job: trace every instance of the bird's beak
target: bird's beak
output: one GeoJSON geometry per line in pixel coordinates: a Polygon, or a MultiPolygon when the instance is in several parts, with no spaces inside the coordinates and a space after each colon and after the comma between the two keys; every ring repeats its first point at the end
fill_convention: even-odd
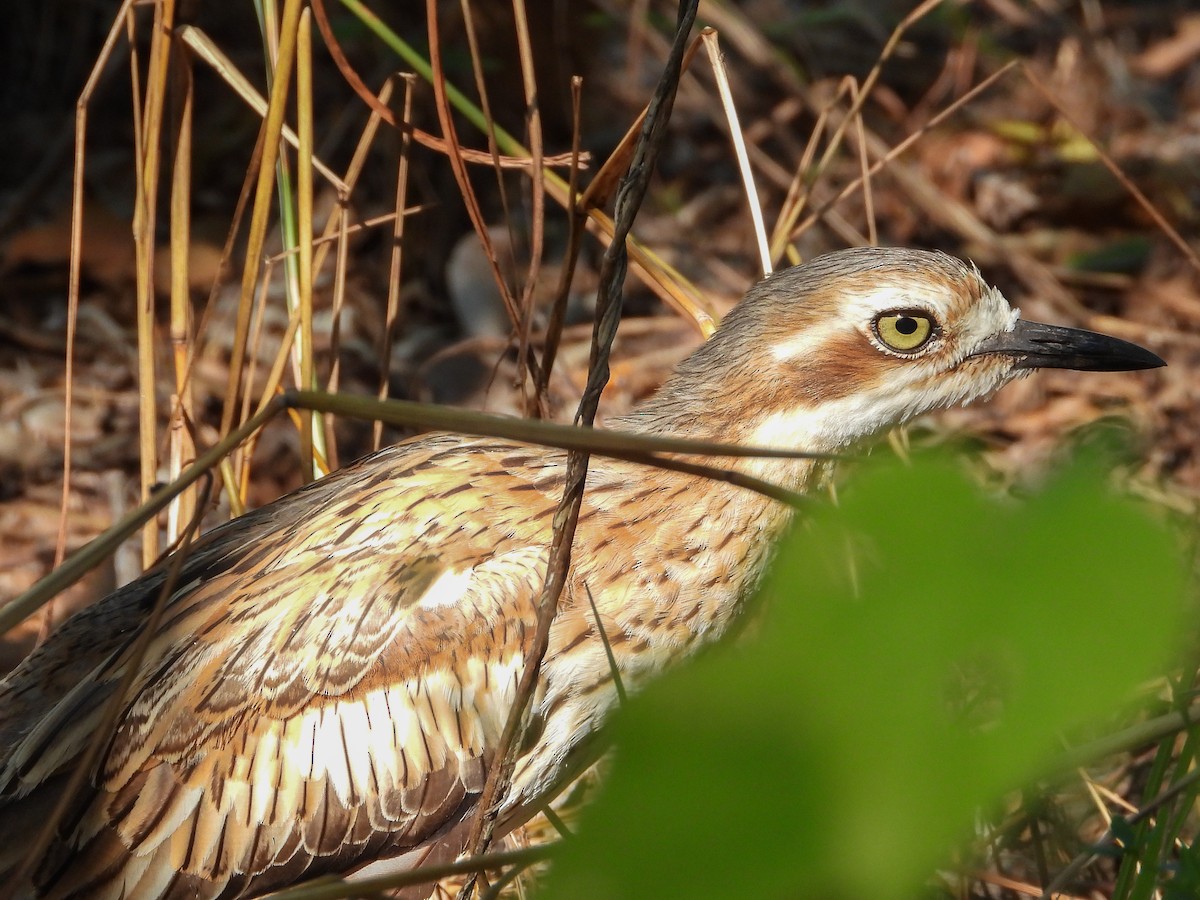
{"type": "Polygon", "coordinates": [[[1045,368],[1060,368],[1091,371],[1122,371],[1155,368],[1167,365],[1159,356],[1135,344],[1106,335],[1079,329],[1048,325],[1019,319],[1014,328],[985,340],[971,355],[996,354],[1015,357],[1014,367],[1018,369],[1045,368]]]}

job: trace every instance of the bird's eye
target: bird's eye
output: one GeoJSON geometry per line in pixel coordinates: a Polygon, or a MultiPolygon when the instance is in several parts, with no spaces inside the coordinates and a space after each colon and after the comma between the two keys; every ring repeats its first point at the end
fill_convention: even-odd
{"type": "Polygon", "coordinates": [[[881,315],[875,320],[874,327],[877,338],[890,349],[904,353],[912,353],[923,347],[936,332],[934,320],[928,316],[917,312],[894,312],[881,315]]]}

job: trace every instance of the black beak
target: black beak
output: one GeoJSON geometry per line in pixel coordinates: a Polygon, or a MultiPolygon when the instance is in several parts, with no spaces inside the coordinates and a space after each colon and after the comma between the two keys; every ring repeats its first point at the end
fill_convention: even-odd
{"type": "Polygon", "coordinates": [[[1015,368],[1060,368],[1091,371],[1122,371],[1155,368],[1167,365],[1159,356],[1133,343],[1090,331],[1018,320],[1014,329],[985,340],[972,355],[997,354],[1016,357],[1015,368]]]}

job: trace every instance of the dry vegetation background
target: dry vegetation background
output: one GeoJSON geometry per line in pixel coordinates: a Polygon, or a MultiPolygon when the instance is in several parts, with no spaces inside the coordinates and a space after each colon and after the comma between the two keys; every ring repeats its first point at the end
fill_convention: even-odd
{"type": "MultiPolygon", "coordinates": [[[[1030,318],[1103,330],[1148,346],[1169,361],[1168,369],[1135,376],[1040,373],[981,408],[948,412],[921,429],[921,438],[975,437],[989,466],[1007,481],[1033,480],[1073,432],[1100,417],[1131,423],[1127,485],[1173,511],[1190,516],[1199,497],[1200,340],[1200,8],[1186,0],[948,0],[909,24],[876,67],[909,1],[701,3],[701,21],[717,29],[767,223],[794,259],[867,242],[938,248],[973,259],[1030,318]],[[868,179],[869,191],[842,191],[891,150],[912,141],[868,179]],[[874,81],[858,115],[846,118],[860,86],[874,81]],[[776,225],[800,195],[806,204],[790,225],[776,225]]],[[[154,9],[134,5],[90,96],[81,201],[80,288],[72,389],[70,488],[60,542],[75,106],[119,9],[116,2],[13,4],[0,43],[0,111],[7,128],[0,155],[0,602],[11,599],[52,568],[58,546],[76,549],[140,502],[138,411],[152,396],[158,419],[159,480],[170,479],[168,419],[175,382],[169,320],[171,276],[185,271],[169,256],[172,129],[164,129],[154,272],[156,389],[137,384],[137,264],[132,229],[138,180],[129,34],[144,87],[154,9]]],[[[353,231],[315,277],[314,368],[319,385],[374,396],[384,370],[391,396],[525,413],[516,349],[491,271],[444,153],[413,145],[401,205],[408,211],[398,257],[392,250],[401,136],[385,124],[373,140],[346,208],[353,231]],[[391,345],[384,344],[391,287],[398,287],[391,345]]],[[[710,65],[701,51],[683,79],[664,156],[634,234],[694,287],[697,302],[720,313],[761,274],[749,211],[710,65]]],[[[191,433],[200,448],[216,440],[224,402],[244,257],[244,221],[228,257],[224,251],[262,120],[212,67],[194,54],[189,252],[191,433]]],[[[675,16],[669,2],[530,3],[529,32],[545,154],[569,153],[575,136],[570,77],[581,75],[578,144],[590,157],[582,187],[609,156],[653,91],[675,16]]],[[[531,141],[511,5],[470,3],[479,46],[472,52],[460,3],[439,4],[444,77],[478,103],[477,82],[485,84],[493,120],[528,145],[531,141]]],[[[649,392],[700,338],[695,322],[668,305],[634,272],[603,411],[612,414],[649,392]]],[[[502,269],[520,298],[532,266],[530,178],[473,164],[471,178],[502,269]]],[[[346,173],[369,116],[317,37],[313,57],[314,154],[336,173],[346,173]]],[[[585,376],[598,243],[586,237],[571,286],[567,328],[547,396],[551,417],[569,421],[585,376]]],[[[191,24],[264,94],[264,52],[254,5],[246,2],[179,2],[176,24],[191,24]]],[[[245,502],[258,505],[300,483],[297,429],[280,420],[258,440],[245,502]]],[[[373,92],[405,65],[342,4],[328,0],[331,22],[352,66],[373,92]]],[[[545,247],[533,268],[531,340],[538,348],[568,249],[568,217],[547,201],[545,247]]],[[[262,391],[288,322],[279,259],[252,327],[250,387],[262,391]]],[[[75,588],[54,614],[95,598],[140,571],[137,542],[75,588]]],[[[427,58],[427,25],[420,4],[375,1],[367,5],[427,58]]],[[[351,459],[372,448],[371,424],[341,419],[331,426],[330,462],[351,459]]],[[[411,122],[440,135],[429,82],[414,81],[411,122]]],[[[33,619],[5,643],[5,667],[25,651],[44,623],[33,619]]],[[[318,178],[314,202],[318,233],[339,203],[336,192],[318,178]]],[[[463,146],[487,150],[487,134],[459,119],[463,146]]],[[[177,84],[163,106],[168,124],[180,114],[183,92],[177,84]]],[[[285,242],[273,221],[265,253],[278,255],[285,242]]],[[[399,110],[405,82],[399,81],[390,103],[399,110]]]]}

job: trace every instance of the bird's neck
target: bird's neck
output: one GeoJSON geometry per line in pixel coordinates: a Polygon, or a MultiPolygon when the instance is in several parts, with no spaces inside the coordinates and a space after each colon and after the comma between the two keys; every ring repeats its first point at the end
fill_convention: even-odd
{"type": "MultiPolygon", "coordinates": [[[[806,433],[804,429],[783,428],[775,429],[769,424],[780,418],[762,409],[732,408],[726,398],[698,395],[670,383],[662,391],[640,404],[626,415],[608,420],[607,427],[649,435],[793,451],[806,451],[822,454],[841,448],[806,433]]],[[[794,492],[803,493],[818,486],[828,473],[829,466],[807,458],[728,457],[711,457],[700,461],[714,466],[732,470],[761,479],[794,492]]]]}

